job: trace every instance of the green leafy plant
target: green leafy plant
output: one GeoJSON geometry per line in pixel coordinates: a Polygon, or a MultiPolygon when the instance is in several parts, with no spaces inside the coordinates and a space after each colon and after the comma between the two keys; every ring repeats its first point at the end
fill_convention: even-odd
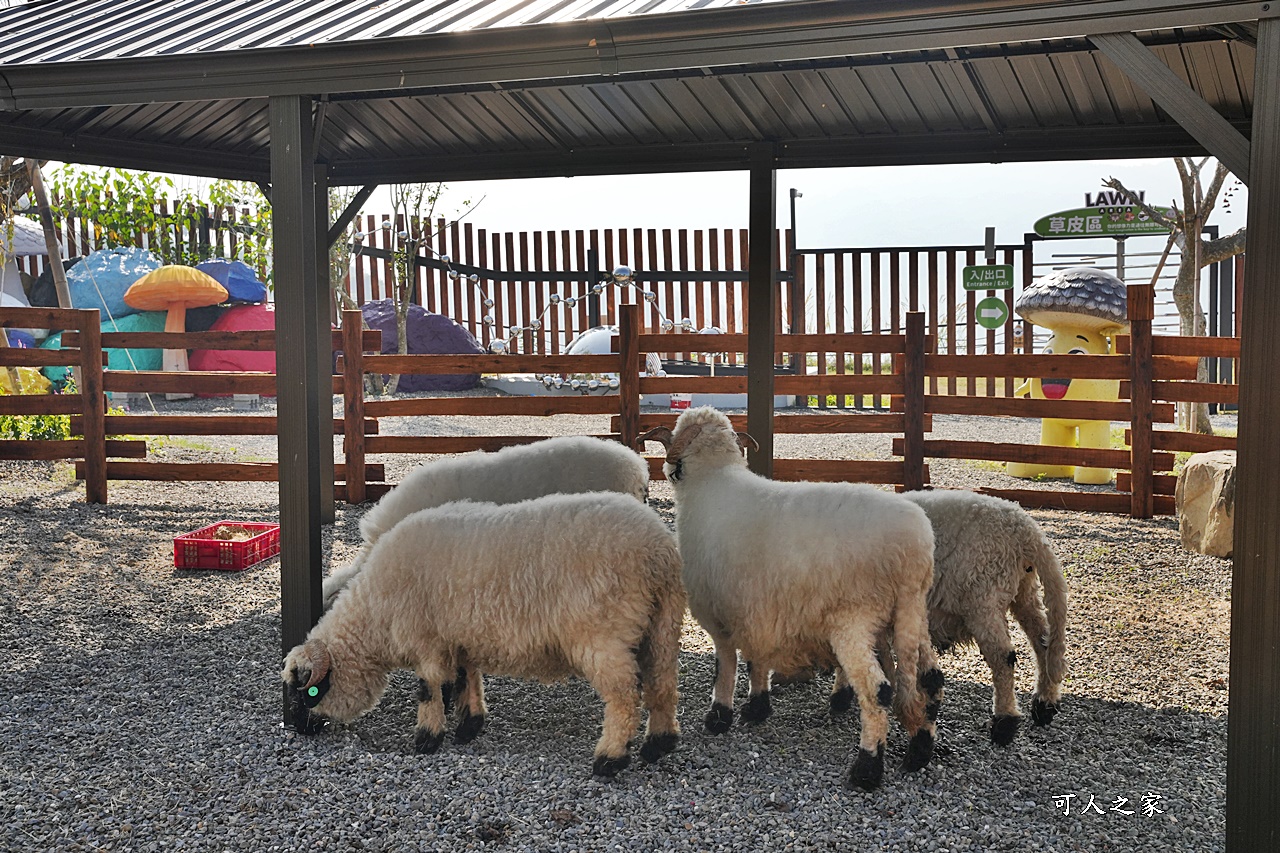
{"type": "Polygon", "coordinates": [[[70,417],[66,415],[1,415],[0,420],[0,439],[27,440],[62,440],[70,437],[70,417]]]}

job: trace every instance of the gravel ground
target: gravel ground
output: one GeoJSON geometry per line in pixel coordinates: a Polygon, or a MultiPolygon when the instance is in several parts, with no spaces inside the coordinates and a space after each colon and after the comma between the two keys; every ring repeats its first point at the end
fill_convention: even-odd
{"type": "MultiPolygon", "coordinates": [[[[514,850],[578,850],[1208,851],[1224,849],[1225,770],[1230,562],[1188,553],[1179,547],[1176,521],[1032,510],[1057,546],[1071,590],[1068,670],[1063,709],[1049,729],[1025,728],[1009,748],[993,747],[986,736],[991,696],[988,670],[971,648],[942,656],[949,686],[939,723],[941,755],[918,775],[896,772],[906,737],[894,726],[884,788],[866,795],[840,784],[857,742],[857,715],[832,720],[825,711],[830,677],[780,689],[769,722],[716,737],[701,732],[714,664],[705,635],[690,621],[681,661],[681,721],[686,734],[677,752],[651,767],[638,762],[612,782],[589,777],[590,758],[602,714],[599,700],[583,682],[544,685],[491,677],[488,729],[476,742],[420,758],[411,749],[414,710],[412,674],[398,672],[380,706],[354,723],[305,738],[281,727],[278,560],[238,573],[174,570],[171,537],[220,520],[277,521],[278,501],[274,484],[111,482],[108,506],[87,506],[66,464],[0,462],[0,518],[9,542],[0,561],[0,848],[6,851],[514,850]]],[[[543,420],[425,418],[384,423],[385,432],[521,434],[608,431],[605,417],[560,416],[543,420]]],[[[153,452],[169,460],[273,459],[274,439],[168,439],[153,452]]],[[[777,437],[779,455],[887,459],[889,436],[777,437]]],[[[1038,422],[935,417],[935,437],[1036,441],[1038,422]]],[[[989,464],[935,461],[930,468],[938,486],[1020,485],[989,464]]],[[[362,509],[341,505],[323,540],[329,566],[354,554],[362,509]]],[[[655,482],[651,503],[671,519],[671,489],[655,482]]],[[[167,410],[207,411],[228,406],[214,401],[156,404],[167,410]]],[[[1025,709],[1034,680],[1024,666],[1017,683],[1025,709]]],[[[397,482],[410,463],[387,457],[388,479],[397,482]]],[[[1022,661],[1032,657],[1021,632],[1014,632],[1022,661]]]]}

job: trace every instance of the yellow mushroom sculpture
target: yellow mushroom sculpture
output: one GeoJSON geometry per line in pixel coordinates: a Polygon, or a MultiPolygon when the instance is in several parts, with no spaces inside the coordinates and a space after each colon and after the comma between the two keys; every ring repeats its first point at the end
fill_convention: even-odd
{"type": "MultiPolygon", "coordinates": [[[[166,311],[165,332],[186,332],[185,314],[187,309],[219,304],[228,298],[228,292],[216,279],[193,267],[182,265],[165,265],[148,273],[133,283],[123,296],[124,302],[132,307],[145,311],[166,311]]],[[[187,349],[167,349],[163,351],[163,370],[168,371],[186,371],[188,367],[187,349]]],[[[179,399],[192,394],[166,394],[167,399],[179,399]]]]}
{"type": "MultiPolygon", "coordinates": [[[[1016,312],[1028,322],[1048,329],[1050,337],[1041,351],[1045,354],[1109,354],[1112,350],[1112,336],[1128,331],[1126,285],[1114,275],[1094,268],[1076,267],[1055,272],[1038,279],[1026,288],[1015,304],[1016,312]]],[[[1119,398],[1119,380],[1055,378],[1030,378],[1020,385],[1015,394],[1036,399],[1098,400],[1111,401],[1119,398]]],[[[1041,445],[1104,449],[1110,447],[1110,421],[1042,418],[1041,445]]],[[[1109,468],[1008,462],[1006,472],[1018,478],[1069,477],[1080,484],[1105,484],[1112,481],[1115,472],[1109,468]]]]}

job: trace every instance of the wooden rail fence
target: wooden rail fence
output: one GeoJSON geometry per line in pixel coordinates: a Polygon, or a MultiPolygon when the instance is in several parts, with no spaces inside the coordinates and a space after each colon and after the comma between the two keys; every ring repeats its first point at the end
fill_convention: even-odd
{"type": "MultiPolygon", "coordinates": [[[[1175,453],[1235,447],[1234,437],[1202,436],[1154,427],[1174,422],[1174,404],[1185,401],[1237,402],[1237,386],[1195,381],[1198,358],[1239,359],[1239,339],[1160,337],[1151,335],[1151,288],[1129,287],[1132,333],[1120,339],[1115,355],[940,354],[924,312],[909,312],[899,333],[870,335],[855,333],[776,334],[775,364],[782,353],[880,353],[889,357],[889,369],[879,373],[777,373],[774,393],[823,399],[829,395],[889,400],[887,412],[779,411],[773,417],[774,432],[792,434],[889,433],[895,460],[775,459],[774,477],[791,480],[863,481],[914,490],[929,485],[928,458],[939,458],[1107,467],[1120,470],[1115,490],[986,489],[1026,505],[1127,513],[1139,518],[1173,511],[1175,453]],[[1095,449],[929,438],[934,415],[1101,420],[1128,423],[1124,448],[1095,449]],[[1120,379],[1123,400],[1073,401],[935,393],[949,378],[980,375],[1010,387],[1025,376],[1120,379]]],[[[342,330],[333,332],[333,348],[341,352],[332,390],[343,399],[343,417],[334,419],[334,433],[343,437],[344,463],[335,467],[335,496],[356,504],[386,493],[385,466],[368,462],[369,455],[458,453],[536,441],[543,436],[384,435],[378,426],[383,419],[410,416],[548,416],[560,414],[610,415],[609,428],[599,436],[631,445],[644,429],[674,423],[676,412],[642,410],[643,395],[676,393],[745,394],[746,376],[641,376],[645,353],[746,353],[747,334],[695,335],[646,331],[640,304],[619,304],[615,353],[606,355],[381,355],[379,333],[362,331],[359,311],[344,312],[342,330]],[[497,373],[617,375],[619,393],[581,396],[365,398],[365,377],[371,374],[497,373]]],[[[96,312],[0,308],[0,326],[65,327],[62,350],[0,349],[0,366],[76,365],[84,376],[78,394],[0,397],[0,414],[71,414],[74,440],[62,442],[0,441],[0,459],[75,459],[90,502],[105,502],[107,479],[270,481],[278,478],[276,463],[173,463],[146,461],[146,443],[112,436],[275,434],[277,421],[271,415],[106,415],[105,392],[275,393],[274,374],[129,372],[104,370],[103,347],[274,349],[274,332],[101,333],[96,312]]],[[[661,478],[661,459],[650,458],[651,476],[661,478]]],[[[745,416],[732,416],[737,428],[745,428],[745,416]]]]}

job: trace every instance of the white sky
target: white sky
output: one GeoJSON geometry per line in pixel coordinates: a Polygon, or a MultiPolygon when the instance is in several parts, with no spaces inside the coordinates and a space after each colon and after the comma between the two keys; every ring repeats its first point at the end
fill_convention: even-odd
{"type": "MultiPolygon", "coordinates": [[[[1085,194],[1102,190],[1102,180],[1115,176],[1135,191],[1145,191],[1148,203],[1162,206],[1181,205],[1181,188],[1171,159],[790,170],[777,173],[778,225],[784,228],[789,224],[789,189],[793,187],[803,194],[796,202],[796,229],[800,248],[887,245],[981,244],[986,226],[995,226],[997,242],[1019,243],[1037,219],[1057,211],[1083,207],[1085,194]]],[[[471,199],[474,208],[467,220],[492,232],[592,228],[747,228],[748,177],[745,171],[631,176],[533,179],[450,183],[438,212],[450,218],[466,210],[462,200],[471,199]]],[[[1245,188],[1237,188],[1230,200],[1230,212],[1223,209],[1221,198],[1211,221],[1227,233],[1245,225],[1245,188]]],[[[390,211],[386,190],[378,191],[366,206],[367,213],[390,211]]]]}

